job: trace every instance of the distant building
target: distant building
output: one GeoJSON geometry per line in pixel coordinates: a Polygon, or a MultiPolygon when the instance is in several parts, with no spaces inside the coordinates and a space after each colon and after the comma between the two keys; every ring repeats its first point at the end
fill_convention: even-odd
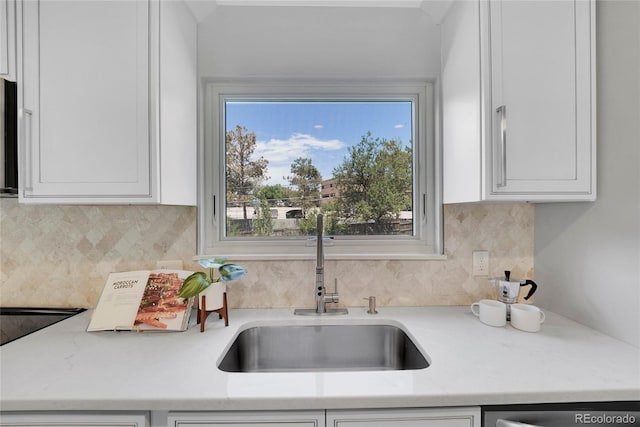
{"type": "Polygon", "coordinates": [[[337,179],[331,178],[332,179],[323,180],[321,183],[321,202],[324,203],[331,201],[338,197],[339,197],[340,193],[337,187],[337,179]]]}

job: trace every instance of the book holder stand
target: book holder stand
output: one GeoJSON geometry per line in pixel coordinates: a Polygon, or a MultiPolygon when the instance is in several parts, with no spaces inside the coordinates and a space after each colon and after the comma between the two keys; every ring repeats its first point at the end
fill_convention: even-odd
{"type": "Polygon", "coordinates": [[[224,318],[225,323],[225,327],[227,327],[229,323],[228,309],[227,302],[227,295],[225,291],[223,294],[223,307],[213,310],[206,310],[206,296],[203,295],[201,298],[201,303],[198,308],[197,324],[200,324],[200,332],[204,332],[205,328],[205,323],[207,318],[210,314],[214,312],[218,314],[220,320],[224,318]]]}

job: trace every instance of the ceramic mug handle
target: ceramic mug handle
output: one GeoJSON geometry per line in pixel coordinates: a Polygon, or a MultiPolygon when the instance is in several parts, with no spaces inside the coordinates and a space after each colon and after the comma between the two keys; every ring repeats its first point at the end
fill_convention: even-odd
{"type": "Polygon", "coordinates": [[[479,312],[479,305],[481,305],[477,302],[476,302],[472,304],[471,304],[470,308],[472,313],[476,316],[479,317],[480,313],[479,312]],[[477,313],[474,309],[474,307],[478,307],[478,311],[477,313]]]}
{"type": "Polygon", "coordinates": [[[540,323],[542,324],[545,320],[546,317],[544,312],[541,310],[539,311],[540,315],[540,323]]]}

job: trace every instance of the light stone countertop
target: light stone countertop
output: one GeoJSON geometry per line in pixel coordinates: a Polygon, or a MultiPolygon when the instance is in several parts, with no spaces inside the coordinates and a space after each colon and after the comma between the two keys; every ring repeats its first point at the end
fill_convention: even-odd
{"type": "Polygon", "coordinates": [[[465,307],[378,308],[378,315],[367,315],[364,308],[350,308],[350,315],[314,318],[295,316],[287,309],[252,309],[230,310],[230,327],[210,316],[204,334],[195,325],[185,332],[166,333],[86,332],[92,311],[88,311],[24,338],[0,347],[0,407],[3,411],[26,410],[237,410],[429,407],[554,402],[640,400],[640,350],[549,311],[540,333],[526,333],[510,327],[496,328],[484,325],[465,307]],[[301,373],[225,373],[216,367],[226,348],[241,329],[258,324],[304,323],[400,323],[427,355],[432,365],[423,370],[301,373]]]}

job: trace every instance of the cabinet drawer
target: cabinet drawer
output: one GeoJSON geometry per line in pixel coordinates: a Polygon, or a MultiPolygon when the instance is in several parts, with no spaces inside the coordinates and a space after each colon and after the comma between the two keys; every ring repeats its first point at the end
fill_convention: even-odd
{"type": "Polygon", "coordinates": [[[425,409],[417,408],[415,409],[399,409],[327,411],[327,427],[480,427],[480,408],[425,409]]]}
{"type": "Polygon", "coordinates": [[[168,419],[168,427],[259,427],[263,426],[276,427],[325,427],[325,416],[324,411],[245,411],[229,412],[218,412],[182,413],[170,413],[168,419]]]}
{"type": "Polygon", "coordinates": [[[0,413],[0,426],[5,427],[112,427],[149,427],[149,415],[145,412],[119,413],[79,412],[68,413],[51,412],[22,412],[18,413],[0,413]]]}

